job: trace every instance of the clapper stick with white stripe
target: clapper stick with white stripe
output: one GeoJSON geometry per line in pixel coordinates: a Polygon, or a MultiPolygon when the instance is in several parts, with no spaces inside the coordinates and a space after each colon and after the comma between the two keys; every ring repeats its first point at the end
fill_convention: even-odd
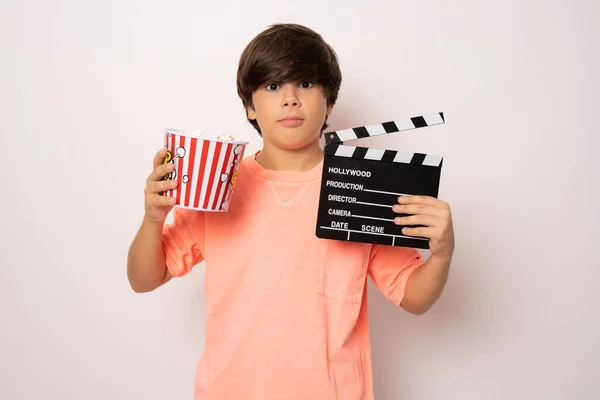
{"type": "Polygon", "coordinates": [[[435,155],[344,145],[345,141],[358,139],[442,124],[445,122],[443,113],[438,113],[338,131],[325,134],[326,143],[321,190],[318,213],[316,234],[319,238],[421,248],[429,248],[428,239],[405,236],[401,232],[402,226],[395,225],[393,221],[397,214],[392,211],[392,206],[400,195],[419,194],[437,197],[443,157],[435,155]]]}

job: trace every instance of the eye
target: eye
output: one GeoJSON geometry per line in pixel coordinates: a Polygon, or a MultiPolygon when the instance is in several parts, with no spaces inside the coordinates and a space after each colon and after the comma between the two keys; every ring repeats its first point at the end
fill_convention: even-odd
{"type": "Polygon", "coordinates": [[[277,90],[279,87],[280,86],[276,83],[270,83],[265,86],[265,88],[266,90],[273,91],[277,90]]]}
{"type": "Polygon", "coordinates": [[[308,89],[312,87],[313,85],[313,83],[309,81],[303,81],[299,86],[304,89],[308,89]]]}

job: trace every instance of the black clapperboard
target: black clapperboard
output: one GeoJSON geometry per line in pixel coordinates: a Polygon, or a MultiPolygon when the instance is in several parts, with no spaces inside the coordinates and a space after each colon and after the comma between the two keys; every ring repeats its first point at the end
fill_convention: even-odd
{"type": "Polygon", "coordinates": [[[317,238],[429,249],[429,239],[403,235],[401,231],[403,227],[394,223],[394,218],[406,214],[397,214],[391,209],[401,195],[426,195],[438,198],[439,186],[443,156],[344,145],[346,141],[437,125],[445,123],[444,114],[442,112],[433,114],[325,133],[324,160],[316,230],[317,238]]]}

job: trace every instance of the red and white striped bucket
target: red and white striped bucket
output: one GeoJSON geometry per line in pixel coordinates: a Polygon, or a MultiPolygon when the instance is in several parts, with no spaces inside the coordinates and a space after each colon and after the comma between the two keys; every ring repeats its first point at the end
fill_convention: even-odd
{"type": "Polygon", "coordinates": [[[176,206],[185,208],[208,211],[222,212],[227,210],[234,190],[236,178],[240,163],[243,159],[245,148],[248,142],[233,141],[200,137],[188,134],[183,131],[170,129],[165,131],[165,146],[168,152],[162,164],[172,162],[175,166],[175,170],[162,179],[167,180],[177,179],[178,184],[177,188],[164,192],[163,195],[176,198],[176,206]]]}

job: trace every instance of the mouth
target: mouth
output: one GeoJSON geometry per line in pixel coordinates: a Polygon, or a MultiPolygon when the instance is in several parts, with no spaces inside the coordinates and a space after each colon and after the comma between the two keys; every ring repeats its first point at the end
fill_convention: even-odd
{"type": "Polygon", "coordinates": [[[297,127],[303,124],[303,119],[298,117],[287,117],[280,120],[279,121],[280,124],[287,127],[297,127]]]}

